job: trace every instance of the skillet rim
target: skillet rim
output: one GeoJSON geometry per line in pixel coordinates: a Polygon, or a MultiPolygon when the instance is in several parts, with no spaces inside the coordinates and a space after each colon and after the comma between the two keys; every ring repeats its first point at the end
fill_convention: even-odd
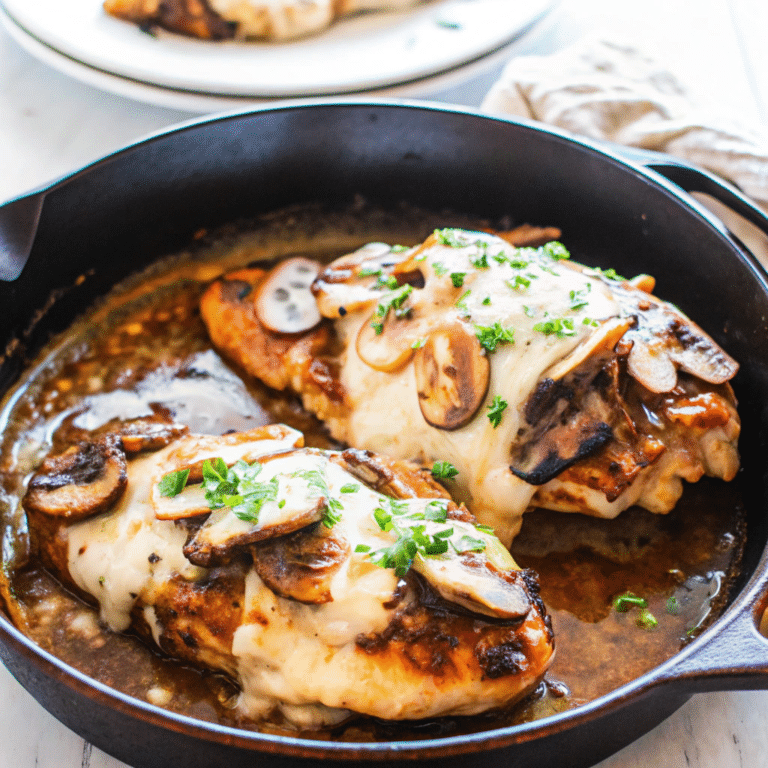
{"type": "MultiPolygon", "coordinates": [[[[701,669],[699,675],[675,675],[675,668],[698,657],[727,627],[736,625],[746,617],[754,625],[752,614],[768,590],[768,544],[749,578],[711,626],[668,660],[643,675],[586,704],[535,721],[463,735],[406,741],[358,742],[334,742],[249,731],[179,715],[117,691],[85,675],[34,644],[0,610],[0,641],[3,659],[12,646],[36,666],[38,670],[63,682],[72,690],[93,700],[94,696],[122,714],[200,739],[231,745],[251,751],[306,758],[322,757],[343,760],[444,757],[469,754],[513,745],[556,732],[568,730],[630,704],[660,685],[680,686],[683,700],[698,690],[715,690],[719,686],[705,684],[720,673],[701,669]],[[704,677],[704,686],[695,684],[704,677]]],[[[673,198],[677,207],[701,220],[752,273],[757,285],[768,295],[768,277],[756,258],[731,238],[725,225],[699,202],[655,170],[622,156],[621,148],[615,149],[530,120],[486,114],[476,109],[421,101],[359,98],[317,100],[294,100],[191,119],[144,137],[12,200],[7,203],[60,189],[72,181],[141,148],[180,133],[224,122],[235,121],[267,113],[323,108],[344,109],[400,109],[443,113],[509,125],[547,136],[616,165],[673,198]]],[[[768,640],[761,640],[768,652],[768,640]]]]}

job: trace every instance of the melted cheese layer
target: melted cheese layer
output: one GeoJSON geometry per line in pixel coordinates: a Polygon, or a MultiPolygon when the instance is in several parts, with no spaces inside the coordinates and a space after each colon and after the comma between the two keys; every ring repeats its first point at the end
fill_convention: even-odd
{"type": "Polygon", "coordinates": [[[454,319],[485,327],[498,323],[514,330],[514,343],[500,344],[491,355],[491,377],[485,402],[466,426],[450,431],[429,426],[421,413],[412,363],[394,372],[381,372],[370,367],[359,357],[355,342],[362,326],[371,320],[368,312],[351,313],[335,321],[344,349],[341,359],[341,381],[348,394],[349,415],[329,422],[334,436],[351,444],[400,458],[412,458],[425,464],[448,459],[459,471],[454,488],[481,521],[493,527],[500,539],[508,544],[520,528],[522,515],[537,489],[509,472],[509,450],[525,420],[521,410],[543,375],[596,332],[594,323],[621,315],[620,308],[603,281],[572,268],[568,263],[539,255],[536,249],[516,249],[499,238],[481,233],[468,233],[464,247],[436,244],[418,251],[419,267],[425,275],[424,289],[414,290],[408,300],[414,315],[426,330],[454,319]],[[485,414],[497,394],[509,403],[500,424],[495,429],[485,414]],[[546,333],[534,328],[540,324],[564,319],[573,325],[562,333],[546,333]],[[455,273],[464,274],[462,286],[455,287],[450,276],[455,273]],[[484,256],[488,267],[478,268],[474,264],[484,256]],[[407,429],[393,429],[392,424],[407,425],[407,429]]]}

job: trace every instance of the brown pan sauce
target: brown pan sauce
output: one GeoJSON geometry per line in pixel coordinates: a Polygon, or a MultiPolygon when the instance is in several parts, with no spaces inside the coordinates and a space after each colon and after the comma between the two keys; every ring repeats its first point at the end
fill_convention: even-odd
{"type": "MultiPolygon", "coordinates": [[[[167,659],[129,635],[116,635],[99,626],[97,611],[69,593],[33,560],[20,501],[27,478],[50,448],[60,450],[112,421],[167,411],[193,431],[219,434],[279,421],[304,431],[309,446],[335,447],[319,423],[303,411],[297,401],[240,376],[212,350],[196,306],[203,288],[221,271],[271,255],[302,251],[328,259],[373,238],[415,243],[424,233],[423,220],[412,234],[399,218],[396,238],[390,221],[373,216],[368,229],[345,218],[314,229],[299,226],[293,214],[267,224],[268,235],[226,236],[158,266],[140,280],[133,278],[50,347],[6,401],[0,424],[2,443],[0,455],[0,512],[2,516],[4,565],[1,588],[11,620],[40,646],[91,677],[131,696],[198,719],[275,733],[288,733],[277,723],[240,723],[233,705],[238,689],[221,675],[197,671],[167,659]]],[[[653,669],[675,653],[722,609],[740,558],[743,539],[742,505],[737,485],[705,479],[687,488],[676,510],[662,517],[634,507],[611,521],[540,511],[529,512],[512,551],[520,566],[536,569],[556,633],[557,656],[546,680],[532,696],[508,712],[420,723],[396,724],[359,719],[327,732],[302,734],[312,738],[354,741],[433,738],[533,720],[590,701],[653,669]],[[654,626],[637,606],[623,613],[614,608],[615,597],[627,593],[646,598],[654,626]]],[[[426,232],[445,221],[427,221],[426,232]]]]}

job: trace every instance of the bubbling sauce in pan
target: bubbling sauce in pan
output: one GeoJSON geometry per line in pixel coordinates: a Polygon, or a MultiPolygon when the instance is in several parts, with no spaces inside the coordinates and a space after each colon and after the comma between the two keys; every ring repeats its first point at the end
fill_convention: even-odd
{"type": "MultiPolygon", "coordinates": [[[[220,434],[280,421],[304,432],[308,446],[336,448],[320,424],[291,397],[274,392],[231,369],[211,347],[196,305],[210,279],[232,266],[294,251],[328,260],[368,240],[415,242],[445,219],[399,216],[396,228],[383,216],[341,218],[313,228],[303,216],[292,213],[269,222],[254,235],[224,239],[156,267],[140,279],[132,279],[49,348],[6,401],[0,420],[0,511],[3,539],[3,574],[0,585],[8,613],[16,625],[44,649],[93,678],[137,698],[194,718],[263,731],[290,734],[277,723],[240,723],[233,708],[237,687],[223,676],[199,671],[165,658],[130,635],[113,634],[99,625],[97,611],[63,589],[33,558],[20,501],[27,478],[50,449],[60,450],[112,422],[165,411],[197,432],[220,434]]],[[[432,738],[533,720],[594,699],[647,672],[673,655],[726,604],[729,580],[736,574],[743,540],[742,507],[738,485],[704,479],[689,487],[671,515],[655,515],[635,507],[611,521],[540,511],[528,513],[511,551],[520,565],[539,572],[543,599],[552,617],[558,653],[545,683],[528,699],[507,712],[421,723],[382,723],[360,718],[329,731],[301,734],[313,738],[347,740],[432,738]],[[625,593],[645,599],[646,607],[615,602],[625,593]]]]}

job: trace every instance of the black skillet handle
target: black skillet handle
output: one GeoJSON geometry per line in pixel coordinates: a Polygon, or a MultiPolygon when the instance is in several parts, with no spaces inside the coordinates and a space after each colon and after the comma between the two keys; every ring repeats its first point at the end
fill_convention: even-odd
{"type": "Polygon", "coordinates": [[[35,239],[45,197],[45,192],[39,191],[10,201],[0,207],[0,281],[12,281],[18,278],[27,262],[35,239]]]}
{"type": "Polygon", "coordinates": [[[692,693],[725,690],[768,690],[768,639],[759,630],[765,607],[765,602],[757,599],[729,620],[724,616],[725,624],[720,621],[683,651],[662,673],[656,681],[684,688],[692,693]]]}
{"type": "Polygon", "coordinates": [[[708,194],[747,220],[768,236],[768,216],[754,203],[735,187],[713,174],[680,161],[671,156],[653,151],[630,147],[622,147],[616,150],[619,154],[658,173],[688,193],[696,192],[708,194]]]}

